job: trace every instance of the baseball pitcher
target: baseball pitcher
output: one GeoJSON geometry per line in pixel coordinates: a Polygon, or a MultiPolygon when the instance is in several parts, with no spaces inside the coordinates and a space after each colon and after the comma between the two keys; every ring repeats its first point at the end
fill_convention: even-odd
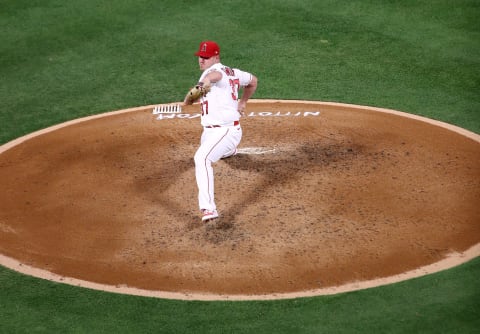
{"type": "Polygon", "coordinates": [[[201,109],[201,123],[203,130],[199,147],[194,156],[199,207],[202,215],[202,221],[207,221],[219,217],[214,198],[214,177],[212,164],[223,158],[235,155],[242,136],[242,130],[239,120],[244,113],[248,99],[253,95],[257,87],[257,78],[250,73],[223,65],[220,61],[220,49],[217,43],[210,41],[204,41],[200,43],[199,49],[195,54],[198,58],[199,68],[203,71],[197,84],[187,94],[184,100],[184,104],[189,105],[199,101],[201,109]],[[242,87],[244,92],[239,96],[242,87]]]}

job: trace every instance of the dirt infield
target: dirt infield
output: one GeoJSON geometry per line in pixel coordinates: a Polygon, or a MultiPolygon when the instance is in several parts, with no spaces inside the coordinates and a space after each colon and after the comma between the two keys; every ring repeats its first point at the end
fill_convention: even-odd
{"type": "Polygon", "coordinates": [[[241,119],[244,134],[239,155],[214,164],[217,205],[221,217],[203,225],[198,211],[193,158],[202,131],[196,110],[176,115],[153,115],[150,106],[63,124],[4,145],[0,151],[0,262],[22,272],[21,267],[52,273],[58,280],[80,285],[84,282],[117,288],[137,289],[168,297],[208,296],[232,298],[263,296],[295,296],[347,285],[361,287],[361,282],[383,279],[436,264],[455,253],[460,263],[468,250],[475,250],[467,256],[479,256],[480,227],[480,137],[457,128],[396,112],[342,104],[288,101],[251,101],[246,117],[241,119]]]}

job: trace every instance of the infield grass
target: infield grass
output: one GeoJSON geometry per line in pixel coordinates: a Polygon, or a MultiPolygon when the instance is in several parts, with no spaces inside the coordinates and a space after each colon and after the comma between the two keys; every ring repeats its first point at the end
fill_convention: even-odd
{"type": "MultiPolygon", "coordinates": [[[[299,0],[259,1],[108,1],[0,0],[0,143],[64,121],[98,113],[143,105],[182,100],[186,90],[194,84],[200,74],[193,53],[202,39],[214,39],[222,46],[222,62],[249,70],[260,78],[255,98],[301,99],[341,102],[395,109],[447,122],[480,134],[480,1],[427,1],[359,0],[353,1],[299,0]]],[[[389,286],[332,296],[263,302],[186,302],[117,295],[62,285],[24,276],[0,267],[0,333],[132,333],[136,332],[181,333],[472,333],[480,327],[480,260],[476,259],[464,265],[436,274],[389,286]]]]}

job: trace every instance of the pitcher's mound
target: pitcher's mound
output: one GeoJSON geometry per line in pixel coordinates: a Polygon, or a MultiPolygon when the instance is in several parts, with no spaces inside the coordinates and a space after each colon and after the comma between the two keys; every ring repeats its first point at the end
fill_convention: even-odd
{"type": "Polygon", "coordinates": [[[26,265],[47,270],[58,275],[95,283],[171,293],[237,296],[298,293],[396,275],[440,261],[453,252],[461,253],[480,242],[480,146],[478,137],[397,113],[383,112],[369,108],[314,102],[254,101],[249,104],[248,116],[241,119],[244,135],[237,155],[214,164],[216,199],[220,217],[206,224],[202,223],[198,209],[193,157],[202,131],[198,114],[152,115],[152,108],[141,108],[69,124],[5,146],[0,155],[0,253],[26,265]]]}

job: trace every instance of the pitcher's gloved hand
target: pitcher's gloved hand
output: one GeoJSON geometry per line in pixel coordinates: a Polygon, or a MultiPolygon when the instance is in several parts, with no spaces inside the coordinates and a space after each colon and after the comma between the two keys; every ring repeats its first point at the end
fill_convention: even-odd
{"type": "Polygon", "coordinates": [[[210,90],[210,85],[204,85],[203,82],[199,82],[195,87],[191,88],[187,95],[188,100],[192,103],[198,101],[201,97],[206,95],[210,90]]]}

